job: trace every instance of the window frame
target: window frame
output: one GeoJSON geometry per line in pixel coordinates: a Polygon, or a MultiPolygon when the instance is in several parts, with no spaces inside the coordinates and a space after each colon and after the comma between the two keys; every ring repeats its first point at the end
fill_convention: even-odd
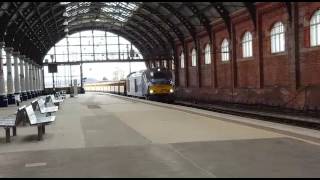
{"type": "Polygon", "coordinates": [[[175,70],[175,64],[173,58],[171,61],[171,70],[175,70]]]}
{"type": "Polygon", "coordinates": [[[310,19],[310,47],[315,47],[320,46],[320,9],[319,9],[315,11],[312,15],[310,19]],[[314,34],[312,33],[314,32],[314,34]],[[315,34],[315,38],[314,36],[315,34]],[[314,45],[313,43],[314,41],[314,45]],[[314,28],[314,31],[313,30],[314,28]]]}
{"type": "Polygon", "coordinates": [[[192,67],[196,67],[197,65],[197,52],[195,48],[193,48],[191,52],[191,65],[192,67]]]}
{"type": "Polygon", "coordinates": [[[221,44],[221,61],[224,62],[229,62],[230,60],[230,53],[229,42],[227,38],[224,38],[221,44]]]}
{"type": "Polygon", "coordinates": [[[246,31],[242,37],[242,42],[241,40],[242,46],[242,57],[245,58],[249,58],[253,57],[253,42],[252,33],[250,31],[246,31]]]}
{"type": "Polygon", "coordinates": [[[180,68],[183,69],[185,68],[185,63],[184,52],[182,51],[180,55],[180,68]]]}
{"type": "MultiPolygon", "coordinates": [[[[95,61],[98,63],[102,61],[107,62],[113,58],[118,60],[127,60],[127,55],[129,58],[130,52],[128,51],[132,48],[135,56],[129,59],[144,59],[141,53],[134,44],[119,34],[116,34],[108,31],[102,30],[86,30],[84,31],[76,32],[70,35],[66,36],[51,47],[46,53],[42,60],[45,64],[46,59],[51,63],[51,55],[53,55],[55,61],[70,65],[76,62],[75,64],[83,63],[85,61],[91,62],[95,61]],[[111,44],[113,44],[115,51],[108,49],[111,44]],[[94,39],[99,39],[99,44],[97,45],[94,41],[94,39]],[[117,42],[112,42],[108,41],[113,38],[117,42]],[[83,42],[83,40],[90,41],[90,43],[83,42]],[[70,44],[71,40],[73,42],[70,44]]],[[[70,75],[69,68],[65,66],[59,64],[58,68],[64,67],[54,75],[57,88],[60,84],[61,87],[68,87],[70,81],[64,79],[70,79],[70,75]]],[[[51,73],[47,73],[49,71],[44,71],[44,80],[45,88],[52,88],[52,79],[47,79],[52,77],[51,73]]],[[[73,78],[77,77],[80,83],[80,76],[77,69],[76,74],[72,73],[73,78]]],[[[71,65],[72,68],[77,65],[71,65]]],[[[2,55],[5,56],[4,52],[2,55]]]]}
{"type": "Polygon", "coordinates": [[[211,64],[211,60],[212,62],[211,57],[212,59],[211,52],[211,48],[210,43],[207,43],[205,47],[205,52],[204,50],[205,54],[204,52],[205,56],[205,61],[203,62],[207,65],[211,64]]]}
{"type": "Polygon", "coordinates": [[[285,29],[285,25],[280,21],[278,21],[273,24],[273,25],[270,32],[270,50],[271,54],[275,54],[282,53],[286,51],[286,44],[285,29]],[[282,42],[284,43],[281,43],[282,42]]]}

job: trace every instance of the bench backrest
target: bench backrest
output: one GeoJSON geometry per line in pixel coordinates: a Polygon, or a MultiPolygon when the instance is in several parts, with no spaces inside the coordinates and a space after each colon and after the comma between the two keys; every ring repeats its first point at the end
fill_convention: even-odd
{"type": "Polygon", "coordinates": [[[38,102],[38,106],[40,110],[40,111],[44,111],[44,110],[46,106],[45,105],[45,101],[42,99],[38,99],[37,104],[38,102]]]}
{"type": "Polygon", "coordinates": [[[39,100],[38,98],[38,103],[39,107],[45,107],[45,101],[44,100],[40,98],[39,100]]]}
{"type": "Polygon", "coordinates": [[[49,103],[48,102],[52,101],[51,95],[46,95],[45,98],[45,103],[49,103]]]}
{"type": "Polygon", "coordinates": [[[50,95],[51,101],[51,102],[55,103],[55,102],[59,101],[59,97],[56,98],[54,95],[50,95]]]}
{"type": "Polygon", "coordinates": [[[33,108],[33,110],[37,110],[37,106],[38,102],[37,103],[38,99],[34,100],[31,102],[31,104],[33,108]]]}
{"type": "Polygon", "coordinates": [[[50,97],[52,101],[56,99],[54,95],[50,95],[50,97]]]}
{"type": "Polygon", "coordinates": [[[28,121],[29,121],[30,125],[38,124],[37,123],[37,119],[33,109],[32,106],[27,106],[25,109],[28,121]]]}
{"type": "Polygon", "coordinates": [[[26,107],[26,105],[24,105],[18,108],[18,112],[24,110],[26,107]]]}
{"type": "Polygon", "coordinates": [[[17,125],[22,122],[26,120],[27,116],[26,118],[26,114],[25,111],[26,105],[19,107],[16,114],[16,125],[17,125]]]}

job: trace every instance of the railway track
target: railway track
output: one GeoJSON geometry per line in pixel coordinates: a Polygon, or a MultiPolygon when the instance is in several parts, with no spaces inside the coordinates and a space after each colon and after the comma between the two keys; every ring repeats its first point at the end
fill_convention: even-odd
{"type": "Polygon", "coordinates": [[[173,104],[179,105],[207,110],[222,113],[234,115],[244,117],[248,117],[266,121],[274,122],[284,124],[292,125],[300,127],[310,128],[311,129],[320,130],[320,118],[309,117],[303,116],[296,116],[283,114],[268,112],[249,110],[241,110],[233,108],[224,107],[210,104],[200,104],[202,103],[197,104],[184,101],[175,101],[175,103],[173,104]]]}

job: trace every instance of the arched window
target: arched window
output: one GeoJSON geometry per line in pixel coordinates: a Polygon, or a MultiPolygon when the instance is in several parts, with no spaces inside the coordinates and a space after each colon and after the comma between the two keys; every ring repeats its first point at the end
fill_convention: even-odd
{"type": "Polygon", "coordinates": [[[282,22],[278,22],[276,23],[275,23],[271,31],[271,53],[276,53],[285,51],[285,31],[284,26],[282,22]]]}
{"type": "Polygon", "coordinates": [[[205,64],[211,64],[211,51],[210,44],[208,43],[205,48],[205,64]]]}
{"type": "Polygon", "coordinates": [[[196,65],[197,56],[196,51],[193,47],[192,52],[192,66],[196,66],[197,64],[196,65]]]}
{"type": "Polygon", "coordinates": [[[185,53],[181,52],[180,59],[180,66],[182,70],[184,67],[184,54],[185,53]]]}
{"type": "Polygon", "coordinates": [[[221,48],[221,60],[224,61],[229,61],[229,43],[227,39],[225,39],[222,41],[221,48]]]}
{"type": "Polygon", "coordinates": [[[243,37],[242,40],[242,46],[243,56],[244,58],[248,57],[252,57],[253,56],[252,53],[252,34],[250,32],[246,32],[243,37]]]}
{"type": "Polygon", "coordinates": [[[166,68],[167,68],[167,61],[165,60],[163,60],[163,67],[166,68]]]}
{"type": "MultiPolygon", "coordinates": [[[[81,31],[68,35],[55,44],[47,53],[43,58],[43,62],[60,62],[66,65],[58,65],[58,73],[54,73],[54,76],[49,72],[46,64],[44,68],[44,79],[45,87],[49,88],[53,87],[53,80],[56,87],[69,87],[70,85],[71,79],[77,79],[79,83],[81,80],[80,63],[84,64],[83,69],[83,73],[87,72],[89,77],[95,76],[100,78],[102,74],[97,72],[107,71],[102,67],[110,68],[115,65],[111,65],[107,67],[105,63],[101,64],[91,63],[89,62],[106,62],[114,60],[116,61],[132,59],[143,59],[142,55],[138,49],[131,42],[117,34],[110,32],[98,30],[84,30],[86,31],[81,31]],[[95,71],[90,69],[94,67],[95,71]]],[[[145,67],[145,62],[139,62],[144,69],[145,67]]],[[[132,70],[138,70],[132,65],[132,70]]],[[[120,73],[119,76],[114,78],[121,78],[120,73]]],[[[154,66],[154,64],[149,66],[154,66]]]]}
{"type": "Polygon", "coordinates": [[[320,45],[320,10],[317,10],[313,15],[310,21],[310,40],[311,46],[315,46],[320,45]]]}
{"type": "Polygon", "coordinates": [[[171,69],[174,70],[175,68],[174,60],[171,60],[171,69]]]}

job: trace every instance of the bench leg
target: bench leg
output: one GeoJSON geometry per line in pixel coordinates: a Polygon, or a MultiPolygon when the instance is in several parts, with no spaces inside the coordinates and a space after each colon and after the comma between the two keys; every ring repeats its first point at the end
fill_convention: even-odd
{"type": "Polygon", "coordinates": [[[10,128],[5,128],[6,134],[6,143],[9,143],[10,141],[10,128]]]}
{"type": "Polygon", "coordinates": [[[45,125],[42,125],[42,133],[45,134],[45,125]]]}
{"type": "Polygon", "coordinates": [[[42,125],[38,125],[37,128],[38,126],[38,139],[39,141],[43,139],[42,125]]]}
{"type": "Polygon", "coordinates": [[[13,132],[13,136],[16,136],[17,132],[16,134],[16,126],[12,127],[13,132]]]}

